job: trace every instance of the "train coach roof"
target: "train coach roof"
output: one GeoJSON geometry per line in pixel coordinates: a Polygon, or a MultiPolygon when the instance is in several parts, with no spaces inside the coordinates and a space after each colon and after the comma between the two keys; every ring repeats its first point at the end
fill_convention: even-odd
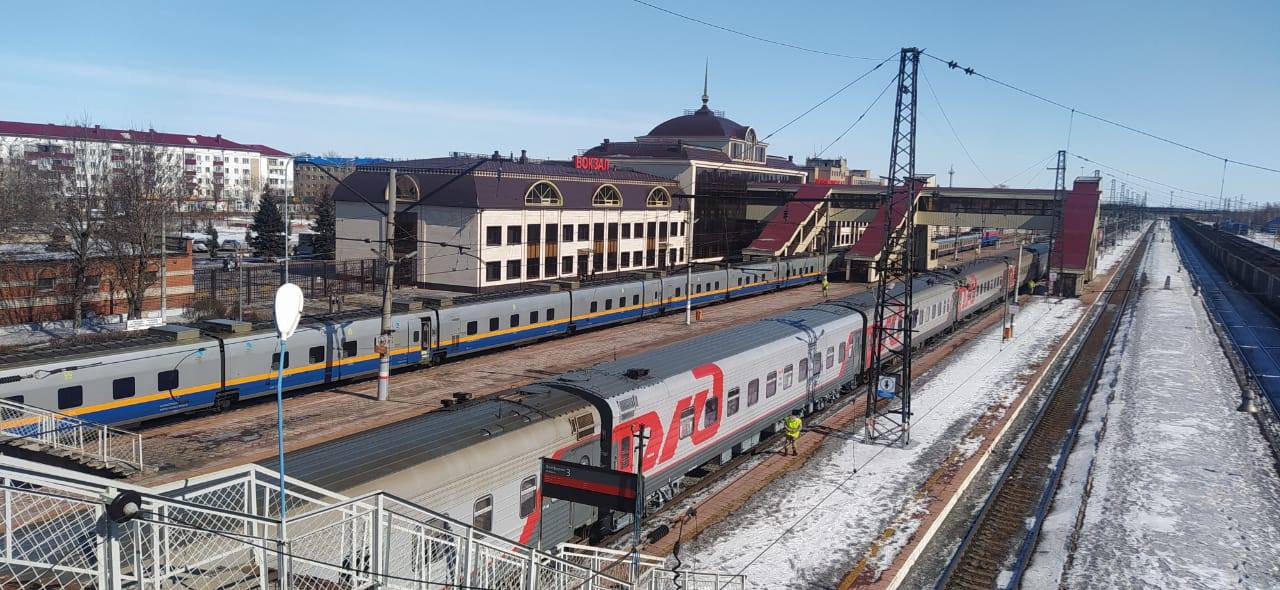
{"type": "MultiPolygon", "coordinates": [[[[329,489],[346,490],[479,443],[494,436],[513,431],[564,414],[584,405],[582,400],[555,391],[538,394],[509,393],[477,400],[403,420],[389,425],[287,453],[287,472],[289,476],[329,489]]],[[[275,458],[258,462],[263,466],[276,468],[275,458]]]]}
{"type": "MultiPolygon", "coordinates": [[[[867,291],[807,307],[782,313],[751,323],[728,328],[660,348],[562,375],[556,378],[526,387],[537,389],[559,386],[583,390],[604,399],[624,395],[638,388],[688,371],[696,367],[753,349],[761,343],[802,336],[805,330],[840,317],[858,313],[851,306],[869,316],[874,314],[876,292],[867,291]],[[648,370],[647,374],[637,378],[626,376],[630,369],[648,370]]],[[[980,259],[958,265],[955,273],[945,270],[919,275],[912,286],[919,293],[932,286],[953,284],[946,279],[1006,264],[1002,259],[980,259]]],[[[901,291],[901,284],[893,290],[901,291]]]]}
{"type": "Polygon", "coordinates": [[[93,335],[87,338],[58,340],[49,342],[42,346],[14,346],[12,350],[0,351],[0,368],[4,368],[27,365],[33,365],[113,354],[170,346],[179,347],[201,344],[201,340],[177,342],[166,336],[141,331],[129,333],[118,332],[107,335],[93,335]]]}

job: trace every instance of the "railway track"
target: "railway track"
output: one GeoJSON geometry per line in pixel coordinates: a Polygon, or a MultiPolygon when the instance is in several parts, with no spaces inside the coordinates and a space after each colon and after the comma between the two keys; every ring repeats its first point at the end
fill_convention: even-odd
{"type": "Polygon", "coordinates": [[[936,589],[977,590],[1017,587],[1038,535],[1041,524],[1100,370],[1121,318],[1140,283],[1140,265],[1150,241],[1149,230],[1104,295],[1106,299],[1062,377],[1055,385],[1013,456],[936,585],[936,589]]]}

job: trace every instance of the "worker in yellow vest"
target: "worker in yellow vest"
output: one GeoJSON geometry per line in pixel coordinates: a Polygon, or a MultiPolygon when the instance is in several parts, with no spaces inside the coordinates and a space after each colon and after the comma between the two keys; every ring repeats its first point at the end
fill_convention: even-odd
{"type": "Polygon", "coordinates": [[[821,285],[822,293],[824,300],[827,299],[828,293],[828,289],[829,285],[828,278],[824,275],[821,281],[821,285]]]}
{"type": "Polygon", "coordinates": [[[794,410],[792,414],[785,419],[785,432],[786,442],[784,448],[784,455],[788,454],[788,450],[791,455],[799,455],[796,446],[796,441],[800,435],[803,424],[799,410],[794,410]]]}

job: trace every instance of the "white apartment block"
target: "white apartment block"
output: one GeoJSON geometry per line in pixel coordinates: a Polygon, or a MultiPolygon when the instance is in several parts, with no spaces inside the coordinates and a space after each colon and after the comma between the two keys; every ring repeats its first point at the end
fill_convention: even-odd
{"type": "Polygon", "coordinates": [[[180,207],[189,210],[252,211],[264,189],[274,196],[292,195],[294,173],[292,155],[264,145],[237,143],[217,135],[213,136],[166,133],[153,130],[139,131],[68,125],[40,124],[0,121],[0,163],[22,163],[42,172],[75,175],[79,184],[91,184],[106,177],[113,168],[118,168],[138,150],[180,170],[181,179],[180,207]]]}

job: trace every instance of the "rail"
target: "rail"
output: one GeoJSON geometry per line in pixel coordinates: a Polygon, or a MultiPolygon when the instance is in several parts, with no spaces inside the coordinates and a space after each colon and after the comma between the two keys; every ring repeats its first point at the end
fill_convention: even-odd
{"type": "Polygon", "coordinates": [[[1050,386],[1050,395],[1013,451],[1012,455],[935,585],[935,589],[989,587],[1016,588],[1030,556],[1072,444],[1122,315],[1128,307],[1138,279],[1138,265],[1148,246],[1151,234],[1149,227],[1139,244],[1128,254],[1122,269],[1107,285],[1105,304],[1101,298],[1090,311],[1089,326],[1067,365],[1050,386]],[[1003,545],[1004,550],[986,551],[981,545],[984,538],[1003,545]],[[1075,399],[1062,395],[1064,387],[1078,391],[1075,399]],[[998,508],[1001,502],[1013,506],[1003,514],[998,508]],[[1014,556],[1009,570],[1003,570],[1010,553],[1014,556]],[[1089,353],[1098,355],[1087,362],[1081,357],[1089,353]],[[1060,429],[1044,437],[1045,429],[1060,429]],[[1028,459],[1033,449],[1036,456],[1028,459]]]}
{"type": "Polygon", "coordinates": [[[45,452],[61,453],[86,465],[129,472],[139,472],[144,469],[142,438],[140,434],[119,429],[73,416],[0,398],[0,442],[22,446],[30,446],[45,452]]]}
{"type": "Polygon", "coordinates": [[[0,538],[0,585],[6,588],[145,588],[294,589],[311,590],[382,588],[396,589],[479,588],[502,590],[669,590],[676,575],[685,589],[721,587],[746,588],[741,577],[665,570],[655,565],[634,583],[597,569],[605,555],[552,554],[521,545],[383,492],[349,498],[288,478],[284,499],[289,515],[282,532],[278,518],[281,500],[276,473],[253,464],[153,488],[144,488],[0,455],[0,513],[4,518],[0,538]],[[113,519],[112,500],[134,494],[138,509],[132,518],[113,519]]]}

